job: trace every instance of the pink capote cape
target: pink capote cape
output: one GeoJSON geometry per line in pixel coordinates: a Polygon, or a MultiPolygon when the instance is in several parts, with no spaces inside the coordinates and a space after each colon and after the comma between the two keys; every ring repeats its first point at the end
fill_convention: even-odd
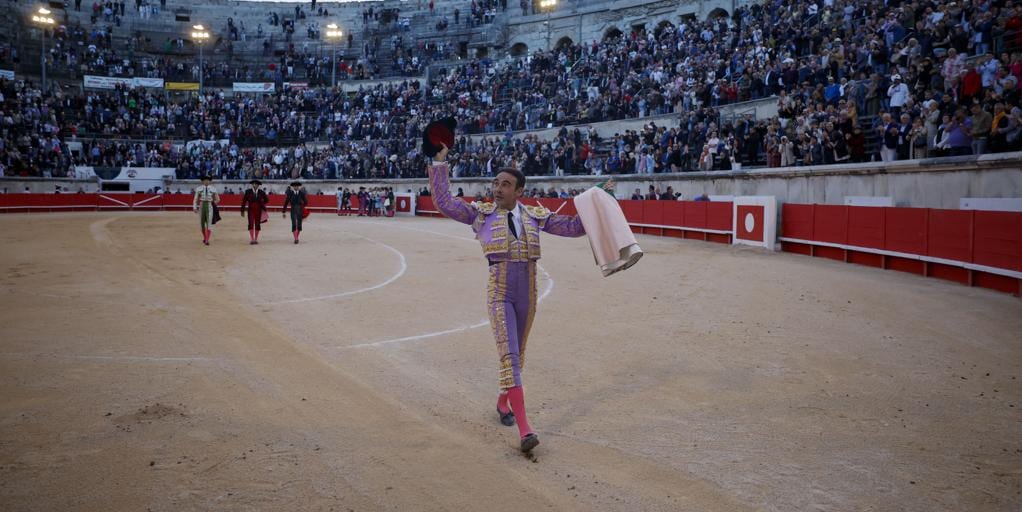
{"type": "Polygon", "coordinates": [[[574,198],[574,204],[589,239],[596,263],[600,268],[604,277],[631,267],[642,257],[643,253],[634,236],[616,199],[601,188],[593,187],[574,198]]]}

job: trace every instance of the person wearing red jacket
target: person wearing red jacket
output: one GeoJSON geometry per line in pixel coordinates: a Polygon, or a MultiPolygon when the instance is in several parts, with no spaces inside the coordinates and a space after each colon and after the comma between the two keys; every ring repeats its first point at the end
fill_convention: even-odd
{"type": "Polygon", "coordinates": [[[250,235],[250,245],[254,245],[258,244],[258,238],[266,209],[268,201],[268,197],[264,190],[261,189],[261,180],[254,179],[250,181],[251,188],[245,191],[241,204],[241,214],[244,218],[247,208],[248,212],[248,228],[250,235]]]}
{"type": "Polygon", "coordinates": [[[967,65],[967,72],[962,76],[961,89],[962,104],[970,104],[973,98],[981,98],[982,86],[982,77],[977,71],[974,63],[970,61],[967,65]]]}

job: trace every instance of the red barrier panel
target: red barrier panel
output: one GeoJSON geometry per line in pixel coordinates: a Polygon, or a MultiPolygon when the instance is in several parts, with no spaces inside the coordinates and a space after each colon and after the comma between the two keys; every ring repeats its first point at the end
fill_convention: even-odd
{"type": "Polygon", "coordinates": [[[35,203],[41,206],[59,206],[70,207],[63,210],[78,211],[82,211],[95,209],[97,202],[97,196],[94,194],[58,194],[54,195],[38,194],[33,198],[35,203]]]}
{"type": "Polygon", "coordinates": [[[665,201],[663,207],[663,224],[669,226],[684,226],[684,203],[677,201],[665,201]]]}
{"type": "Polygon", "coordinates": [[[163,210],[163,205],[162,194],[147,194],[135,193],[130,196],[131,209],[144,210],[163,210]]]}
{"type": "MultiPolygon", "coordinates": [[[[874,207],[849,206],[848,211],[848,226],[847,239],[849,245],[878,249],[884,249],[885,237],[884,208],[874,207]]],[[[874,261],[870,260],[871,266],[874,261]]]]}
{"type": "Polygon", "coordinates": [[[805,205],[785,204],[783,208],[782,239],[805,240],[801,242],[783,241],[783,250],[912,273],[1018,294],[1022,291],[1022,280],[1017,273],[1022,271],[1022,212],[970,211],[911,208],[850,207],[831,205],[805,205]],[[977,268],[972,264],[1001,269],[995,270],[977,268]]]}
{"type": "Polygon", "coordinates": [[[707,229],[726,231],[731,231],[733,226],[733,203],[729,202],[705,202],[707,215],[707,229]]]}
{"type": "Polygon", "coordinates": [[[656,225],[664,225],[664,215],[663,206],[666,201],[644,201],[643,206],[642,223],[656,225]]]}
{"type": "Polygon", "coordinates": [[[219,207],[222,209],[239,209],[243,195],[241,194],[220,194],[220,202],[219,207]]]}
{"type": "Polygon", "coordinates": [[[786,203],[782,205],[782,221],[781,234],[786,237],[807,240],[813,240],[814,220],[814,205],[786,203]]]}
{"type": "Polygon", "coordinates": [[[626,219],[630,223],[642,223],[643,210],[642,201],[634,200],[623,200],[619,202],[626,219]]]}
{"type": "Polygon", "coordinates": [[[927,240],[927,256],[966,262],[973,262],[972,250],[973,236],[972,230],[973,224],[973,211],[961,210],[945,210],[935,209],[930,211],[929,216],[927,240]]]}
{"type": "Polygon", "coordinates": [[[416,202],[416,206],[417,210],[428,211],[436,211],[432,196],[419,196],[416,202]]]}
{"type": "Polygon", "coordinates": [[[336,211],[338,202],[336,196],[320,195],[308,195],[308,208],[314,211],[321,212],[328,210],[336,211]]]}
{"type": "Polygon", "coordinates": [[[1022,271],[1022,212],[975,211],[974,222],[974,260],[976,264],[1008,269],[1022,271]]]}
{"type": "Polygon", "coordinates": [[[563,207],[559,213],[559,214],[563,215],[574,216],[578,214],[578,213],[575,207],[573,199],[568,199],[563,207]]]}
{"type": "Polygon", "coordinates": [[[847,244],[847,207],[840,205],[814,205],[813,235],[811,239],[816,241],[820,241],[838,244],[847,244]]]}
{"type": "Polygon", "coordinates": [[[50,211],[95,211],[97,198],[96,194],[1,194],[0,199],[0,212],[15,213],[50,211]]]}
{"type": "Polygon", "coordinates": [[[176,210],[191,209],[192,207],[193,196],[190,194],[165,194],[162,198],[162,204],[165,210],[176,210]]]}
{"type": "Polygon", "coordinates": [[[538,205],[542,206],[549,210],[553,212],[563,213],[562,206],[568,201],[564,199],[554,198],[545,198],[543,199],[538,199],[537,201],[538,205]]]}
{"type": "Polygon", "coordinates": [[[885,216],[885,250],[921,255],[926,254],[927,246],[926,237],[927,233],[928,209],[916,208],[884,208],[885,216]]]}
{"type": "Polygon", "coordinates": [[[707,229],[707,205],[710,203],[703,201],[697,202],[683,202],[684,216],[684,227],[700,229],[707,229]]]}

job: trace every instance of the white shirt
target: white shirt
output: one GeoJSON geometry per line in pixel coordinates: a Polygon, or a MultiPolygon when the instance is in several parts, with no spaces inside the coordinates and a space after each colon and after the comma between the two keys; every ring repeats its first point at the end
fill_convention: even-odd
{"type": "Polygon", "coordinates": [[[515,233],[517,233],[517,238],[520,239],[525,236],[524,230],[524,226],[521,217],[523,213],[523,207],[521,203],[517,203],[516,208],[510,211],[515,227],[515,233]]]}
{"type": "Polygon", "coordinates": [[[890,105],[893,107],[901,107],[906,103],[909,93],[908,87],[903,83],[899,83],[890,86],[888,92],[890,99],[890,105]]]}

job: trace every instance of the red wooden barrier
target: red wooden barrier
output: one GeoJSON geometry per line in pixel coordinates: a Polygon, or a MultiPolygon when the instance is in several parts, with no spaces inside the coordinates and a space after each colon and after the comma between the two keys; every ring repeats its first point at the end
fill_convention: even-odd
{"type": "Polygon", "coordinates": [[[1022,271],[1022,212],[1010,212],[976,211],[974,219],[974,263],[981,265],[1022,271]]]}
{"type": "Polygon", "coordinates": [[[907,272],[1018,294],[1022,291],[1022,213],[906,208],[784,204],[783,209],[781,242],[784,251],[798,253],[907,272]]]}
{"type": "Polygon", "coordinates": [[[847,243],[851,245],[876,249],[885,249],[885,212],[884,208],[849,206],[847,214],[847,243]]]}
{"type": "Polygon", "coordinates": [[[703,202],[706,206],[706,227],[709,229],[723,231],[731,231],[733,224],[733,204],[730,202],[703,202]]]}
{"type": "Polygon", "coordinates": [[[813,240],[814,220],[814,205],[802,204],[784,204],[782,211],[781,231],[784,236],[796,239],[809,240],[813,240]]]}
{"type": "Polygon", "coordinates": [[[973,262],[972,252],[974,212],[967,210],[947,210],[935,209],[930,211],[927,240],[928,238],[927,255],[936,258],[967,262],[973,262]]]}
{"type": "Polygon", "coordinates": [[[700,229],[707,229],[707,207],[708,202],[684,202],[684,227],[700,229]]]}

